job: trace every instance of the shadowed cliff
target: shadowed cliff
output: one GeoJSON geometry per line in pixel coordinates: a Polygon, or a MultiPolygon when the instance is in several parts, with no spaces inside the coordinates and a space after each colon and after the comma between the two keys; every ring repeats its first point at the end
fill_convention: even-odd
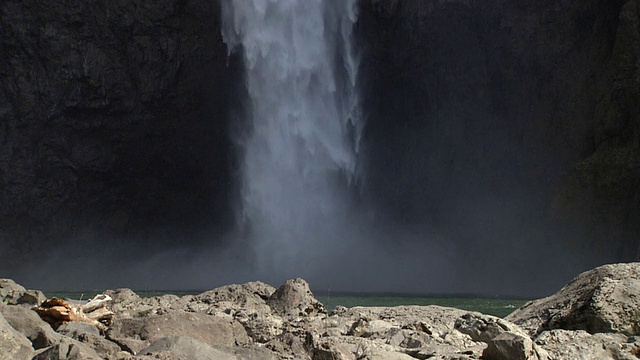
{"type": "MultiPolygon", "coordinates": [[[[381,227],[417,229],[419,239],[434,234],[453,248],[465,271],[481,269],[489,276],[510,269],[545,288],[561,284],[577,271],[605,262],[637,259],[640,230],[640,74],[637,65],[640,54],[639,0],[569,2],[499,1],[488,4],[476,1],[362,1],[356,32],[361,53],[360,86],[365,119],[359,204],[381,227]],[[565,267],[530,272],[545,260],[565,267]]],[[[219,2],[192,0],[89,2],[54,1],[46,3],[7,0],[0,4],[0,204],[0,272],[19,281],[53,251],[74,247],[93,253],[122,248],[132,257],[181,247],[216,246],[224,242],[221,235],[233,229],[238,184],[237,161],[241,156],[231,140],[244,108],[242,65],[236,56],[230,58],[220,35],[219,2]]]]}

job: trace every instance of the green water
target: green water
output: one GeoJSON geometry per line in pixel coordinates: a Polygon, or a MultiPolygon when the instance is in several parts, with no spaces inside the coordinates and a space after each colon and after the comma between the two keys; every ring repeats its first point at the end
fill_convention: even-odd
{"type": "MultiPolygon", "coordinates": [[[[338,305],[349,307],[360,306],[393,306],[416,305],[424,306],[431,305],[438,305],[472,311],[476,311],[486,314],[503,317],[509,314],[528,301],[521,299],[487,298],[468,296],[451,296],[405,295],[371,294],[326,293],[315,292],[315,297],[331,311],[338,305]]],[[[46,292],[47,297],[55,297],[72,299],[76,300],[81,299],[86,300],[102,292],[96,291],[61,291],[57,292],[46,292]]],[[[140,297],[147,297],[158,296],[166,294],[174,294],[180,296],[197,294],[203,291],[135,291],[140,297]]]]}

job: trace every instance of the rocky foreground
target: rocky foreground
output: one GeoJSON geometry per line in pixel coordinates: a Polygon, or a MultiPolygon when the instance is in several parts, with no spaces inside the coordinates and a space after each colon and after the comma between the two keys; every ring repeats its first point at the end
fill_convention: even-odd
{"type": "Polygon", "coordinates": [[[108,290],[103,293],[111,299],[107,306],[115,315],[108,327],[73,321],[52,326],[33,310],[46,299],[41,291],[25,289],[11,280],[0,278],[0,359],[22,360],[149,359],[311,359],[315,360],[398,359],[488,359],[639,359],[640,352],[640,263],[604,265],[581,274],[557,293],[549,297],[528,303],[504,319],[475,312],[436,306],[371,307],[337,308],[329,315],[322,303],[315,299],[306,282],[301,279],[290,280],[277,289],[260,282],[224,286],[196,295],[141,298],[129,289],[108,290]]]}

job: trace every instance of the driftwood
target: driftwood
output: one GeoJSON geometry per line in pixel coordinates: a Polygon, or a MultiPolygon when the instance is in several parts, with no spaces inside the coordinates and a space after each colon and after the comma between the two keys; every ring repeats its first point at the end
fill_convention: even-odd
{"type": "Polygon", "coordinates": [[[49,323],[55,330],[62,325],[71,322],[79,322],[93,325],[103,332],[107,330],[112,323],[114,318],[114,313],[110,311],[107,307],[108,302],[112,300],[108,295],[99,294],[85,304],[82,305],[70,303],[64,300],[57,298],[48,299],[35,309],[42,319],[49,323]]]}

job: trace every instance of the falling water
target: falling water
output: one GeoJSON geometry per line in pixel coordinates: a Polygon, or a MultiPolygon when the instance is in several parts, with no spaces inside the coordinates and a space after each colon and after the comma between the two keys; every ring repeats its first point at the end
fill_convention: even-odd
{"type": "Polygon", "coordinates": [[[320,259],[329,247],[337,249],[347,241],[348,188],[356,176],[356,158],[360,129],[357,95],[354,89],[358,66],[351,41],[352,28],[357,17],[356,0],[229,0],[223,2],[223,36],[231,51],[241,48],[246,72],[246,84],[249,96],[251,131],[236,143],[243,150],[242,177],[242,218],[256,252],[261,270],[281,277],[302,275],[314,267],[322,266],[328,260],[320,259]]]}

